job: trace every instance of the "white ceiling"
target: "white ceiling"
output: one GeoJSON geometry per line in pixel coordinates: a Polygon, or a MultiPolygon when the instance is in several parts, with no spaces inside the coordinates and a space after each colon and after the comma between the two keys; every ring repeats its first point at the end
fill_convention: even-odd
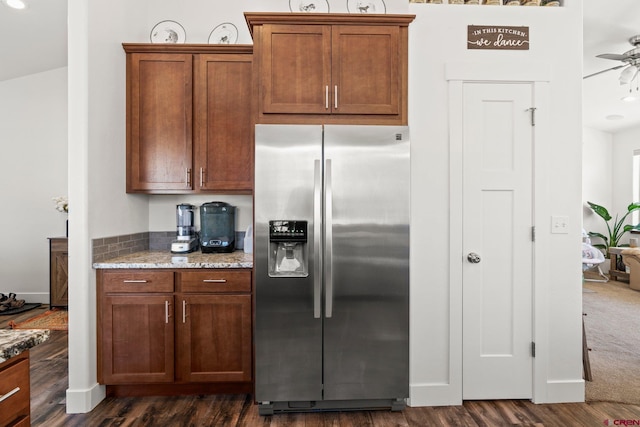
{"type": "MultiPolygon", "coordinates": [[[[584,16],[584,61],[583,66],[584,76],[624,64],[619,61],[597,58],[596,55],[606,53],[621,54],[633,48],[628,42],[629,37],[640,34],[640,0],[583,0],[584,16]]],[[[640,91],[636,90],[640,84],[639,79],[632,81],[631,90],[639,99],[633,102],[627,102],[620,100],[624,95],[629,93],[630,85],[620,86],[618,78],[623,68],[603,73],[583,80],[583,122],[585,126],[605,131],[614,132],[634,127],[640,126],[640,91]],[[619,120],[606,120],[607,115],[617,115],[625,117],[619,120]]]]}
{"type": "Polygon", "coordinates": [[[0,56],[0,81],[67,66],[67,0],[24,0],[28,7],[22,10],[11,9],[0,0],[0,56]]]}
{"type": "MultiPolygon", "coordinates": [[[[66,66],[67,0],[26,0],[28,8],[21,11],[10,9],[0,1],[0,53],[0,81],[66,66]]],[[[622,53],[632,48],[627,38],[640,33],[640,0],[584,0],[584,76],[619,65],[618,61],[595,58],[600,53],[622,53]]],[[[640,100],[630,103],[621,101],[622,96],[629,92],[629,85],[620,86],[618,81],[619,69],[583,80],[583,116],[585,126],[612,132],[640,125],[640,100]],[[607,115],[620,115],[625,117],[619,120],[606,120],[607,115]]],[[[631,91],[636,93],[636,80],[631,91]]]]}

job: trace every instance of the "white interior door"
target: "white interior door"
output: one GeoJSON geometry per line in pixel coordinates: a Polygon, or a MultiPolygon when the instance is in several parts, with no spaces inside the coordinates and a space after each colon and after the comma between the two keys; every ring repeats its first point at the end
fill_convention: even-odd
{"type": "Polygon", "coordinates": [[[533,135],[530,109],[533,105],[531,83],[464,83],[463,88],[463,277],[463,400],[532,398],[532,252],[532,146],[533,135]]]}

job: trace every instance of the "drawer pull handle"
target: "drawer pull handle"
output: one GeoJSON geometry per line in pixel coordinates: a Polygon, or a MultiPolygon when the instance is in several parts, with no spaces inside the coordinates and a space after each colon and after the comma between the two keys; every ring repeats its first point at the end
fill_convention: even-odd
{"type": "Polygon", "coordinates": [[[206,283],[225,283],[228,281],[225,279],[204,279],[203,282],[206,283]]]}
{"type": "Polygon", "coordinates": [[[123,283],[148,283],[148,281],[146,280],[123,280],[123,283]]]}
{"type": "Polygon", "coordinates": [[[7,399],[20,391],[20,387],[17,387],[15,388],[9,392],[1,396],[0,397],[0,402],[1,402],[7,399]]]}

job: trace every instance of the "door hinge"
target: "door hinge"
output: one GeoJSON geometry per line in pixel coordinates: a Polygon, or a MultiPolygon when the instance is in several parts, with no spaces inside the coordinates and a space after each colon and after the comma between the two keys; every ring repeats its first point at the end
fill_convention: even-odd
{"type": "Polygon", "coordinates": [[[533,107],[529,108],[525,111],[530,111],[531,113],[531,126],[535,126],[535,112],[537,108],[536,107],[533,107]]]}
{"type": "Polygon", "coordinates": [[[531,342],[531,356],[535,358],[536,356],[536,349],[535,342],[531,342]]]}
{"type": "Polygon", "coordinates": [[[535,226],[532,226],[531,229],[531,238],[532,242],[535,242],[535,236],[536,238],[535,234],[536,232],[535,230],[535,226]]]}

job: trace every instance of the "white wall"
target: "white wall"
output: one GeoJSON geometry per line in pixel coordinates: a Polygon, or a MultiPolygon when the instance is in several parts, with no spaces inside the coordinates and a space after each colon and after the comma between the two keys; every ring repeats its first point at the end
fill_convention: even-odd
{"type": "Polygon", "coordinates": [[[462,287],[449,276],[450,267],[455,271],[462,257],[450,259],[450,237],[459,225],[451,222],[455,213],[449,212],[451,179],[449,163],[456,153],[450,153],[448,84],[444,77],[448,64],[467,64],[471,76],[476,69],[478,80],[490,79],[481,72],[497,64],[526,71],[533,66],[550,69],[547,99],[536,99],[540,124],[536,129],[535,217],[536,221],[535,295],[536,313],[534,337],[536,341],[535,402],[581,401],[585,397],[581,369],[581,307],[580,236],[582,219],[581,202],[581,85],[581,75],[582,9],[581,1],[565,1],[566,7],[529,9],[411,4],[408,12],[418,15],[410,28],[410,124],[412,132],[411,361],[411,406],[461,404],[461,330],[459,324],[461,305],[454,305],[462,287]],[[468,24],[479,25],[521,25],[530,27],[530,49],[526,51],[470,51],[465,48],[468,24]],[[569,235],[550,234],[550,215],[566,215],[570,218],[569,235]]]}
{"type": "MultiPolygon", "coordinates": [[[[612,212],[614,195],[612,182],[613,178],[613,165],[612,161],[614,136],[610,133],[588,128],[583,128],[583,163],[582,178],[583,228],[588,232],[597,232],[607,235],[606,225],[603,220],[588,207],[587,201],[603,206],[612,212]]],[[[602,243],[598,240],[594,239],[592,243],[602,243]]],[[[629,158],[629,166],[632,163],[629,158]]]]}
{"type": "MultiPolygon", "coordinates": [[[[252,224],[253,220],[253,200],[251,195],[220,195],[211,194],[207,195],[196,195],[192,196],[176,195],[170,195],[154,196],[149,199],[149,231],[172,231],[176,230],[176,205],[182,203],[189,203],[198,207],[204,203],[215,201],[221,201],[226,202],[236,207],[235,227],[237,231],[246,231],[248,225],[252,224]]],[[[200,229],[200,219],[199,212],[195,214],[196,224],[196,230],[200,229]]]]}
{"type": "MultiPolygon", "coordinates": [[[[633,169],[632,164],[633,152],[640,149],[640,127],[618,132],[613,135],[611,168],[612,172],[612,189],[613,199],[611,204],[613,212],[617,212],[621,215],[627,212],[628,205],[632,202],[640,202],[640,200],[634,200],[632,184],[633,176],[633,169]]],[[[623,243],[628,243],[629,233],[623,239],[623,243]]]]}
{"type": "MultiPolygon", "coordinates": [[[[584,204],[583,215],[584,228],[588,231],[595,231],[607,235],[607,230],[604,221],[587,207],[586,201],[591,201],[605,207],[612,216],[626,214],[629,203],[638,201],[633,198],[632,184],[633,174],[633,152],[640,149],[640,127],[612,133],[585,128],[583,146],[583,200],[584,204]]],[[[622,238],[623,243],[628,244],[629,233],[622,238]]],[[[593,243],[600,243],[598,239],[593,239],[593,243]]],[[[626,223],[631,223],[631,216],[626,223]]]]}
{"type": "Polygon", "coordinates": [[[47,237],[65,237],[67,215],[55,210],[52,197],[67,196],[67,70],[65,67],[23,77],[0,82],[0,140],[2,144],[2,154],[0,162],[0,182],[4,182],[3,189],[3,207],[0,211],[0,222],[3,226],[4,244],[0,246],[0,293],[12,292],[28,302],[49,303],[49,245],[47,237]]]}
{"type": "MultiPolygon", "coordinates": [[[[447,61],[524,63],[531,60],[548,64],[553,70],[545,115],[554,132],[539,143],[544,175],[537,178],[536,219],[541,223],[537,252],[539,292],[544,299],[538,312],[540,369],[537,373],[537,402],[583,400],[581,372],[581,293],[579,249],[581,218],[580,156],[581,150],[580,132],[582,9],[579,0],[567,0],[565,8],[504,8],[481,6],[408,5],[409,12],[418,16],[410,28],[410,124],[412,128],[412,230],[411,405],[454,404],[461,403],[460,386],[449,381],[461,372],[451,350],[450,315],[460,307],[450,307],[450,262],[448,249],[450,228],[449,205],[449,166],[447,84],[442,75],[447,61]],[[527,52],[466,51],[466,24],[530,25],[532,46],[527,52]],[[570,217],[570,234],[549,236],[549,215],[562,214],[570,217]]],[[[195,0],[188,3],[161,1],[100,0],[88,3],[83,0],[69,0],[70,61],[70,176],[75,177],[69,188],[76,207],[72,212],[70,304],[68,412],[87,412],[102,398],[103,392],[96,382],[95,361],[95,276],[90,264],[90,242],[92,238],[174,227],[173,206],[179,198],[125,194],[124,177],[125,145],[125,66],[121,42],[146,42],[152,25],[164,19],[178,20],[186,29],[188,42],[203,43],[214,26],[223,21],[232,21],[241,31],[240,43],[247,42],[242,10],[286,10],[285,2],[249,0],[223,3],[195,0]]],[[[388,11],[404,12],[406,0],[387,1],[388,11]]],[[[344,2],[331,1],[333,12],[344,11],[344,2]]]]}
{"type": "Polygon", "coordinates": [[[612,154],[612,173],[613,195],[612,206],[619,212],[625,212],[627,207],[633,201],[632,182],[632,165],[633,151],[640,149],[640,127],[618,132],[613,135],[612,154]]]}

